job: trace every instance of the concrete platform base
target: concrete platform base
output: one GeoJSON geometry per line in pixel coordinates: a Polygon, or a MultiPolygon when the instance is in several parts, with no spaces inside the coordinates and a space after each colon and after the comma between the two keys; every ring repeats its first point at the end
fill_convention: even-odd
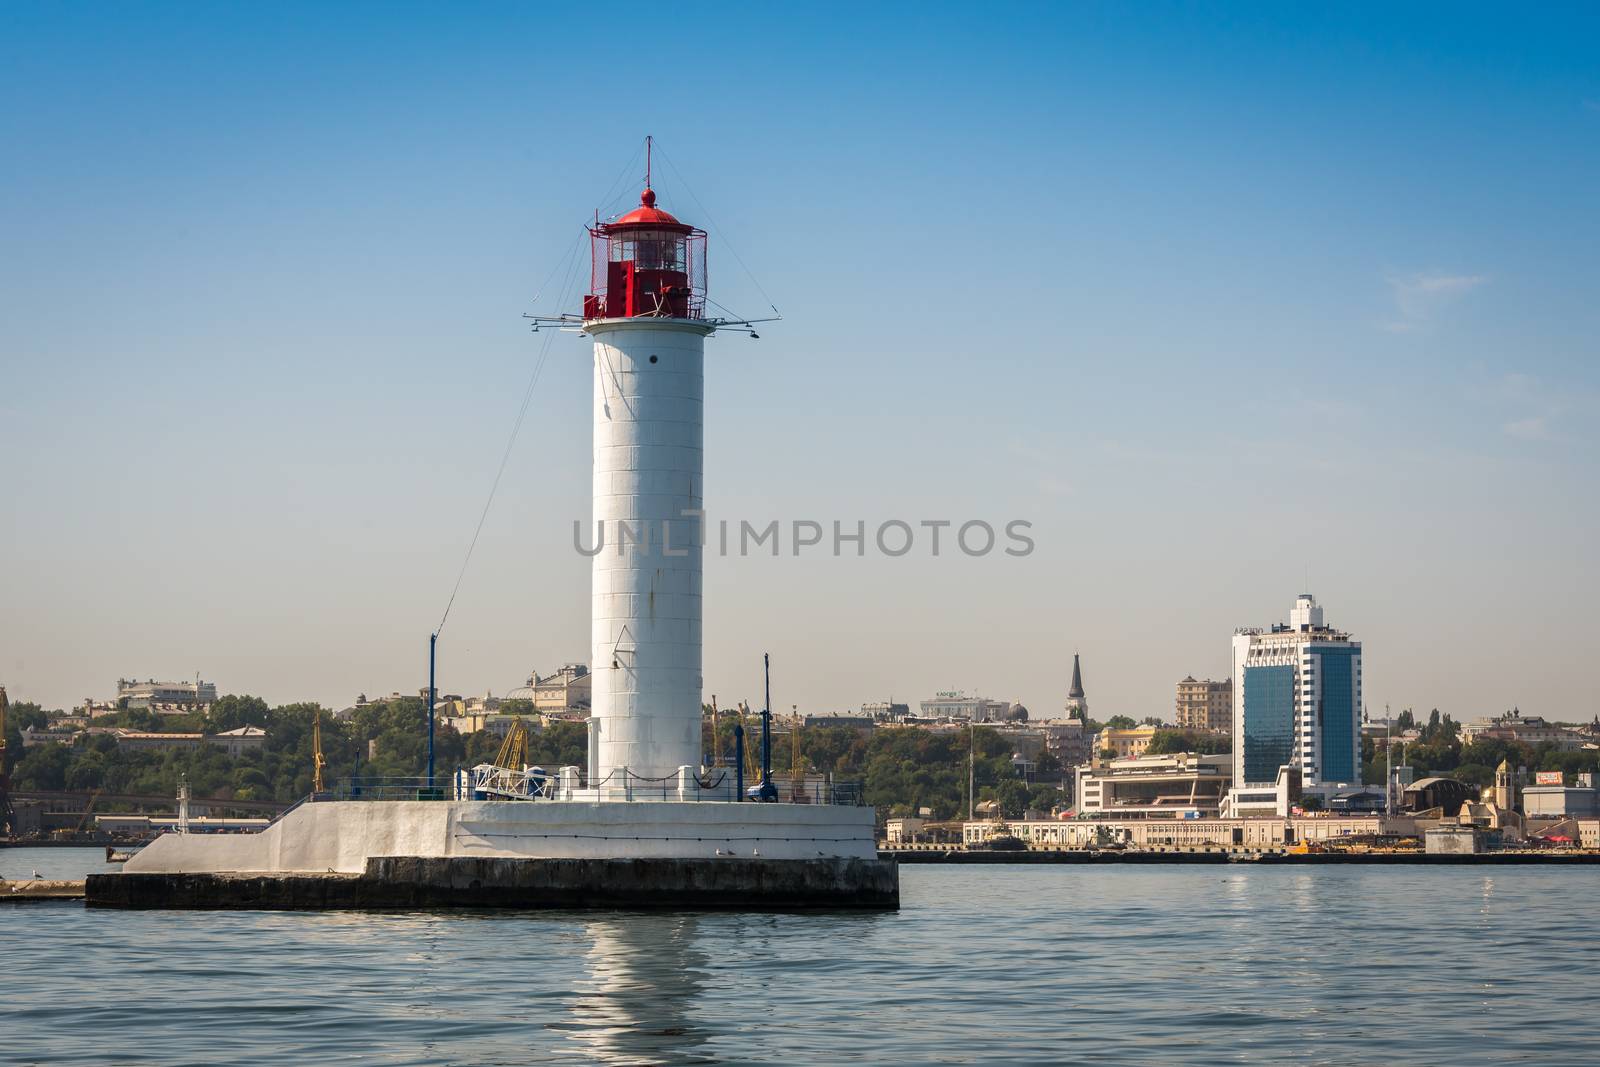
{"type": "Polygon", "coordinates": [[[0,881],[0,903],[8,901],[72,900],[83,899],[85,895],[85,883],[81,880],[33,880],[0,881]]]}
{"type": "Polygon", "coordinates": [[[377,910],[452,907],[731,910],[895,909],[899,902],[898,865],[890,860],[853,858],[783,859],[539,859],[400,856],[371,858],[362,874],[140,873],[132,871],[87,876],[86,901],[90,906],[155,909],[377,910]]]}

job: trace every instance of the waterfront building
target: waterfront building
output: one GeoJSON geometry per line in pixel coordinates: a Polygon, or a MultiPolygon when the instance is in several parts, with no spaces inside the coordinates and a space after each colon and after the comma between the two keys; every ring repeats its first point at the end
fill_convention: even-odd
{"type": "Polygon", "coordinates": [[[1020,755],[1029,761],[1036,761],[1049,747],[1048,733],[1044,724],[1027,723],[1025,726],[1021,720],[1008,724],[996,726],[995,731],[1012,749],[1014,753],[1020,755]]]}
{"type": "Polygon", "coordinates": [[[1332,793],[1325,797],[1325,806],[1328,811],[1341,814],[1362,813],[1383,813],[1386,809],[1387,799],[1383,788],[1363,786],[1332,793]]]}
{"type": "Polygon", "coordinates": [[[156,706],[181,707],[185,710],[191,710],[197,705],[209,705],[217,701],[217,689],[215,683],[202,681],[197,678],[194,682],[159,682],[152,679],[144,681],[118,678],[116,703],[131,709],[144,709],[156,706]]]}
{"type": "Polygon", "coordinates": [[[84,733],[81,729],[64,730],[56,728],[57,723],[51,723],[49,728],[41,730],[30,726],[20,730],[21,745],[25,749],[51,743],[71,745],[84,733]]]}
{"type": "Polygon", "coordinates": [[[113,733],[118,748],[131,751],[143,751],[180,748],[199,748],[205,739],[205,734],[197,732],[151,732],[120,729],[114,729],[113,733]]]}
{"type": "Polygon", "coordinates": [[[1557,781],[1525,786],[1522,791],[1523,813],[1529,819],[1546,817],[1577,818],[1600,816],[1600,791],[1595,788],[1595,775],[1588,773],[1577,774],[1574,787],[1561,784],[1559,771],[1550,775],[1557,781]]]}
{"type": "Polygon", "coordinates": [[[1235,793],[1261,796],[1279,782],[1281,769],[1289,768],[1299,780],[1291,783],[1291,791],[1325,796],[1359,783],[1362,692],[1362,646],[1349,635],[1325,625],[1323,610],[1310,593],[1298,596],[1287,625],[1277,624],[1266,630],[1250,628],[1236,631],[1232,641],[1233,675],[1233,776],[1235,793]]]}
{"type": "Polygon", "coordinates": [[[262,727],[247,725],[236,729],[206,736],[205,742],[214,747],[222,748],[228,756],[235,757],[258,750],[266,743],[266,732],[262,727]]]}
{"type": "Polygon", "coordinates": [[[1044,734],[1046,750],[1056,757],[1063,767],[1068,771],[1092,761],[1094,754],[1094,734],[1086,728],[1084,721],[1080,718],[1071,718],[1064,720],[1053,720],[1032,724],[1044,734]]]}
{"type": "Polygon", "coordinates": [[[1145,753],[1154,738],[1157,727],[1146,725],[1132,728],[1104,728],[1096,735],[1094,745],[1094,756],[1099,757],[1108,750],[1113,753],[1110,759],[1123,760],[1141,756],[1145,753]]]}
{"type": "Polygon", "coordinates": [[[884,701],[865,702],[861,706],[861,714],[878,721],[897,722],[909,717],[910,711],[908,704],[890,700],[884,701]]]}
{"type": "Polygon", "coordinates": [[[1442,825],[1429,828],[1423,832],[1424,850],[1426,854],[1452,855],[1481,853],[1499,843],[1489,832],[1470,825],[1442,825]]]}
{"type": "Polygon", "coordinates": [[[91,721],[97,717],[116,713],[120,711],[115,700],[105,701],[98,701],[93,698],[85,698],[81,706],[77,709],[79,717],[91,721]]]}
{"type": "Polygon", "coordinates": [[[928,820],[917,817],[889,818],[885,824],[885,837],[888,844],[893,845],[909,844],[915,841],[926,825],[928,820]]]}
{"type": "Polygon", "coordinates": [[[1088,706],[1085,692],[1082,681],[1080,659],[1079,654],[1074,652],[1073,669],[1065,706],[1069,718],[1088,719],[1088,706]]]}
{"type": "Polygon", "coordinates": [[[1176,684],[1175,723],[1181,729],[1222,733],[1230,733],[1232,728],[1232,680],[1197,680],[1191,675],[1176,684]]]}
{"type": "Polygon", "coordinates": [[[833,712],[835,713],[806,714],[801,718],[804,729],[819,728],[845,728],[860,732],[870,732],[875,726],[877,721],[874,717],[864,714],[852,714],[845,712],[833,712]]]}
{"type": "Polygon", "coordinates": [[[1465,743],[1486,739],[1518,742],[1532,746],[1551,744],[1561,751],[1578,751],[1593,742],[1585,732],[1553,724],[1539,716],[1524,716],[1516,708],[1502,717],[1490,720],[1482,720],[1462,725],[1461,740],[1465,743]]]}
{"type": "Polygon", "coordinates": [[[496,711],[480,712],[441,717],[439,721],[444,725],[450,726],[462,735],[484,732],[503,738],[520,718],[530,729],[540,729],[549,717],[537,714],[528,716],[496,711]]]}
{"type": "Polygon", "coordinates": [[[1405,816],[1319,814],[1299,816],[1247,818],[1075,818],[1055,820],[975,820],[962,823],[962,840],[967,847],[980,846],[994,837],[1013,836],[1035,847],[1083,849],[1117,843],[1137,847],[1191,847],[1276,848],[1300,842],[1325,842],[1354,837],[1401,837],[1418,835],[1419,821],[1405,816]]]}
{"type": "Polygon", "coordinates": [[[1476,798],[1478,791],[1472,787],[1453,778],[1429,776],[1404,786],[1401,797],[1401,807],[1404,811],[1418,813],[1438,809],[1442,817],[1454,818],[1463,804],[1476,798]]]}
{"type": "Polygon", "coordinates": [[[1177,753],[1112,760],[1102,767],[1078,767],[1073,793],[1077,815],[1107,815],[1124,818],[1196,818],[1217,816],[1221,802],[1231,782],[1232,756],[1177,753]]]}
{"type": "MultiPolygon", "coordinates": [[[[260,727],[247,725],[234,730],[212,735],[196,732],[153,732],[114,728],[109,731],[120,750],[143,751],[169,749],[193,749],[205,745],[220,748],[233,757],[257,750],[265,744],[266,731],[260,727]]],[[[92,734],[100,731],[92,728],[83,732],[92,734]]]]}
{"type": "Polygon", "coordinates": [[[536,671],[528,680],[528,687],[532,690],[535,710],[542,713],[569,711],[574,712],[587,712],[591,708],[593,678],[587,665],[580,663],[566,663],[549,676],[540,676],[536,671]]]}
{"type": "Polygon", "coordinates": [[[1012,705],[1008,702],[968,695],[962,691],[941,691],[932,698],[920,702],[921,717],[938,720],[949,719],[977,722],[996,722],[1005,720],[1012,705]]]}

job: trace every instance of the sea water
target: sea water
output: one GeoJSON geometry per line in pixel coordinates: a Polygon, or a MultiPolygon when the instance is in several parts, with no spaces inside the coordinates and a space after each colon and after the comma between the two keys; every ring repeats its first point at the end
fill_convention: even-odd
{"type": "MultiPolygon", "coordinates": [[[[476,911],[413,913],[125,912],[54,903],[0,905],[0,962],[4,975],[0,1062],[11,1064],[621,1064],[847,1063],[1436,1065],[1600,1063],[1600,949],[1589,927],[1600,867],[964,866],[916,865],[902,868],[902,908],[895,913],[818,914],[476,911]]],[[[104,868],[100,851],[0,849],[0,876],[66,877],[104,868]]]]}

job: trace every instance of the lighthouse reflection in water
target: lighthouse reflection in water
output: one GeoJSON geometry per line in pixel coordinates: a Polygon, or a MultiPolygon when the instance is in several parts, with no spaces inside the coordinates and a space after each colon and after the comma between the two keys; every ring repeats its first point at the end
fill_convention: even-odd
{"type": "Polygon", "coordinates": [[[706,1062],[701,1052],[709,1033],[693,1019],[693,1006],[704,989],[709,958],[697,946],[697,919],[692,915],[635,915],[598,919],[584,924],[590,946],[585,955],[586,977],[580,979],[563,1022],[551,1024],[551,1029],[565,1032],[591,1062],[610,1064],[669,1064],[706,1062]]]}

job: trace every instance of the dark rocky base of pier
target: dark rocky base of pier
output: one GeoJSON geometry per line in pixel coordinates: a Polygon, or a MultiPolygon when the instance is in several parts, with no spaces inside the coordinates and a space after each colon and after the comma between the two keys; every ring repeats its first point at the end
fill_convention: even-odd
{"type": "Polygon", "coordinates": [[[457,907],[538,909],[559,908],[745,910],[894,909],[899,905],[898,865],[893,861],[878,859],[536,859],[379,857],[369,860],[364,874],[285,874],[117,873],[88,875],[85,901],[91,906],[148,909],[399,910],[457,907]]]}

